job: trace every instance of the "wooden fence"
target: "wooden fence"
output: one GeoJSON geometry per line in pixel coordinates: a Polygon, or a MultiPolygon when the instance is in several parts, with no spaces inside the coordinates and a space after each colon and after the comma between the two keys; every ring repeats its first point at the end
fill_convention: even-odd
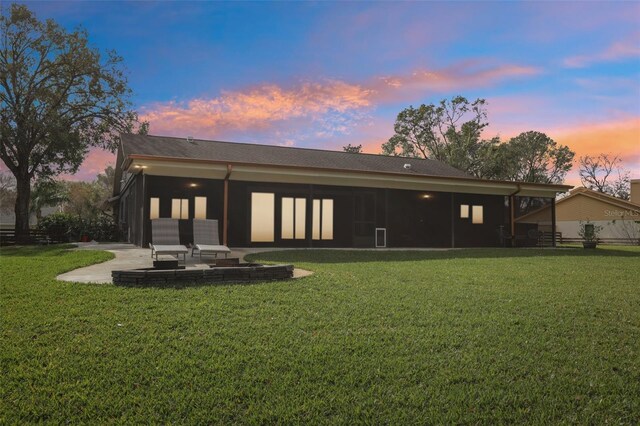
{"type": "MultiPolygon", "coordinates": [[[[37,229],[30,229],[27,241],[21,243],[24,244],[30,244],[35,245],[40,244],[63,243],[69,242],[69,238],[65,231],[66,230],[54,230],[52,233],[37,229]]],[[[2,246],[17,245],[15,229],[0,229],[0,245],[2,246]]]]}

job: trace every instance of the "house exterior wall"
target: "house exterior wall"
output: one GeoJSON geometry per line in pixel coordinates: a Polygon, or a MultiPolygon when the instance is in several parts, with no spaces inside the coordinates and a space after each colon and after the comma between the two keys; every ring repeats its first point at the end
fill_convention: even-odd
{"type": "Polygon", "coordinates": [[[144,235],[142,245],[147,245],[151,240],[150,198],[159,198],[159,209],[160,217],[167,218],[171,217],[171,199],[187,199],[190,220],[179,220],[179,227],[181,243],[186,245],[193,242],[193,229],[192,220],[195,209],[195,197],[207,197],[207,218],[222,221],[223,207],[223,180],[192,178],[179,178],[159,176],[145,175],[145,197],[143,202],[144,216],[144,235]]]}
{"type": "Polygon", "coordinates": [[[632,179],[630,182],[630,202],[636,204],[636,205],[640,205],[640,179],[632,179]]]}
{"type": "Polygon", "coordinates": [[[640,213],[619,207],[606,202],[582,195],[578,195],[557,206],[557,211],[556,216],[558,221],[586,220],[593,221],[608,221],[616,219],[627,219],[634,216],[640,221],[640,213]]]}
{"type": "MultiPolygon", "coordinates": [[[[375,228],[386,228],[387,247],[478,247],[501,246],[506,242],[500,237],[509,226],[508,206],[503,195],[464,194],[445,192],[283,183],[239,181],[230,180],[228,196],[228,245],[234,247],[264,246],[275,247],[375,247],[375,228]],[[274,241],[267,243],[251,242],[251,196],[253,192],[273,193],[275,197],[274,241]],[[282,239],[282,197],[306,199],[306,234],[304,239],[282,239]],[[329,240],[314,240],[311,235],[312,223],[312,200],[333,200],[333,238],[329,240]],[[473,223],[472,218],[460,218],[461,205],[482,207],[482,224],[473,223]]],[[[159,217],[171,217],[172,199],[186,199],[189,207],[189,218],[179,221],[181,243],[187,245],[193,241],[192,227],[195,197],[207,197],[207,219],[218,219],[222,236],[224,192],[224,180],[147,175],[139,174],[121,197],[126,213],[119,215],[128,222],[123,225],[128,241],[146,247],[151,239],[150,198],[159,198],[159,217]]]]}
{"type": "MultiPolygon", "coordinates": [[[[598,238],[607,242],[615,242],[625,244],[632,244],[636,245],[640,244],[640,221],[636,221],[628,220],[603,220],[589,221],[595,225],[601,226],[602,230],[598,233],[598,238]]],[[[579,233],[581,221],[559,221],[557,224],[557,230],[562,233],[562,238],[574,240],[580,239],[579,233]]]]}
{"type": "MultiPolygon", "coordinates": [[[[580,221],[589,221],[593,222],[598,221],[607,222],[617,220],[640,220],[640,210],[628,209],[605,201],[597,199],[582,194],[578,194],[568,199],[564,200],[556,204],[556,220],[565,222],[580,221]]],[[[526,222],[540,222],[549,221],[549,213],[548,209],[542,209],[526,217],[526,222]]]]}

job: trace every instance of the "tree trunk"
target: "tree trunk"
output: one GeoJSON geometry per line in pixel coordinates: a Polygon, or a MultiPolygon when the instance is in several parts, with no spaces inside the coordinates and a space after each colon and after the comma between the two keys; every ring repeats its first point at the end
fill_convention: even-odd
{"type": "Polygon", "coordinates": [[[16,190],[15,217],[15,230],[16,242],[20,244],[29,243],[29,221],[30,213],[29,208],[31,187],[30,184],[30,176],[26,173],[20,173],[16,178],[16,190]]]}

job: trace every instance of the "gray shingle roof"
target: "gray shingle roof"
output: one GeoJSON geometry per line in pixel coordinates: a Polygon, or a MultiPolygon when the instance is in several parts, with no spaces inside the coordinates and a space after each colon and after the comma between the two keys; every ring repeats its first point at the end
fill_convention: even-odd
{"type": "Polygon", "coordinates": [[[214,141],[145,135],[124,134],[121,136],[123,153],[125,157],[133,154],[150,156],[206,160],[235,163],[248,163],[261,165],[289,166],[370,172],[388,172],[415,175],[472,178],[473,177],[440,161],[370,154],[357,154],[345,152],[255,144],[214,141]],[[411,164],[411,169],[405,169],[404,164],[411,164]]]}

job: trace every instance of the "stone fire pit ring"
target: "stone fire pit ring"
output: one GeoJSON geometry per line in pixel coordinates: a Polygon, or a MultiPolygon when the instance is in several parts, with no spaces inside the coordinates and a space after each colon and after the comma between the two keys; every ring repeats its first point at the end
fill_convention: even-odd
{"type": "Polygon", "coordinates": [[[294,266],[290,264],[274,265],[248,264],[241,264],[233,266],[212,266],[208,268],[189,268],[167,269],[146,268],[127,270],[112,270],[112,282],[117,285],[144,286],[182,284],[208,284],[241,283],[261,281],[293,279],[294,266]]]}

